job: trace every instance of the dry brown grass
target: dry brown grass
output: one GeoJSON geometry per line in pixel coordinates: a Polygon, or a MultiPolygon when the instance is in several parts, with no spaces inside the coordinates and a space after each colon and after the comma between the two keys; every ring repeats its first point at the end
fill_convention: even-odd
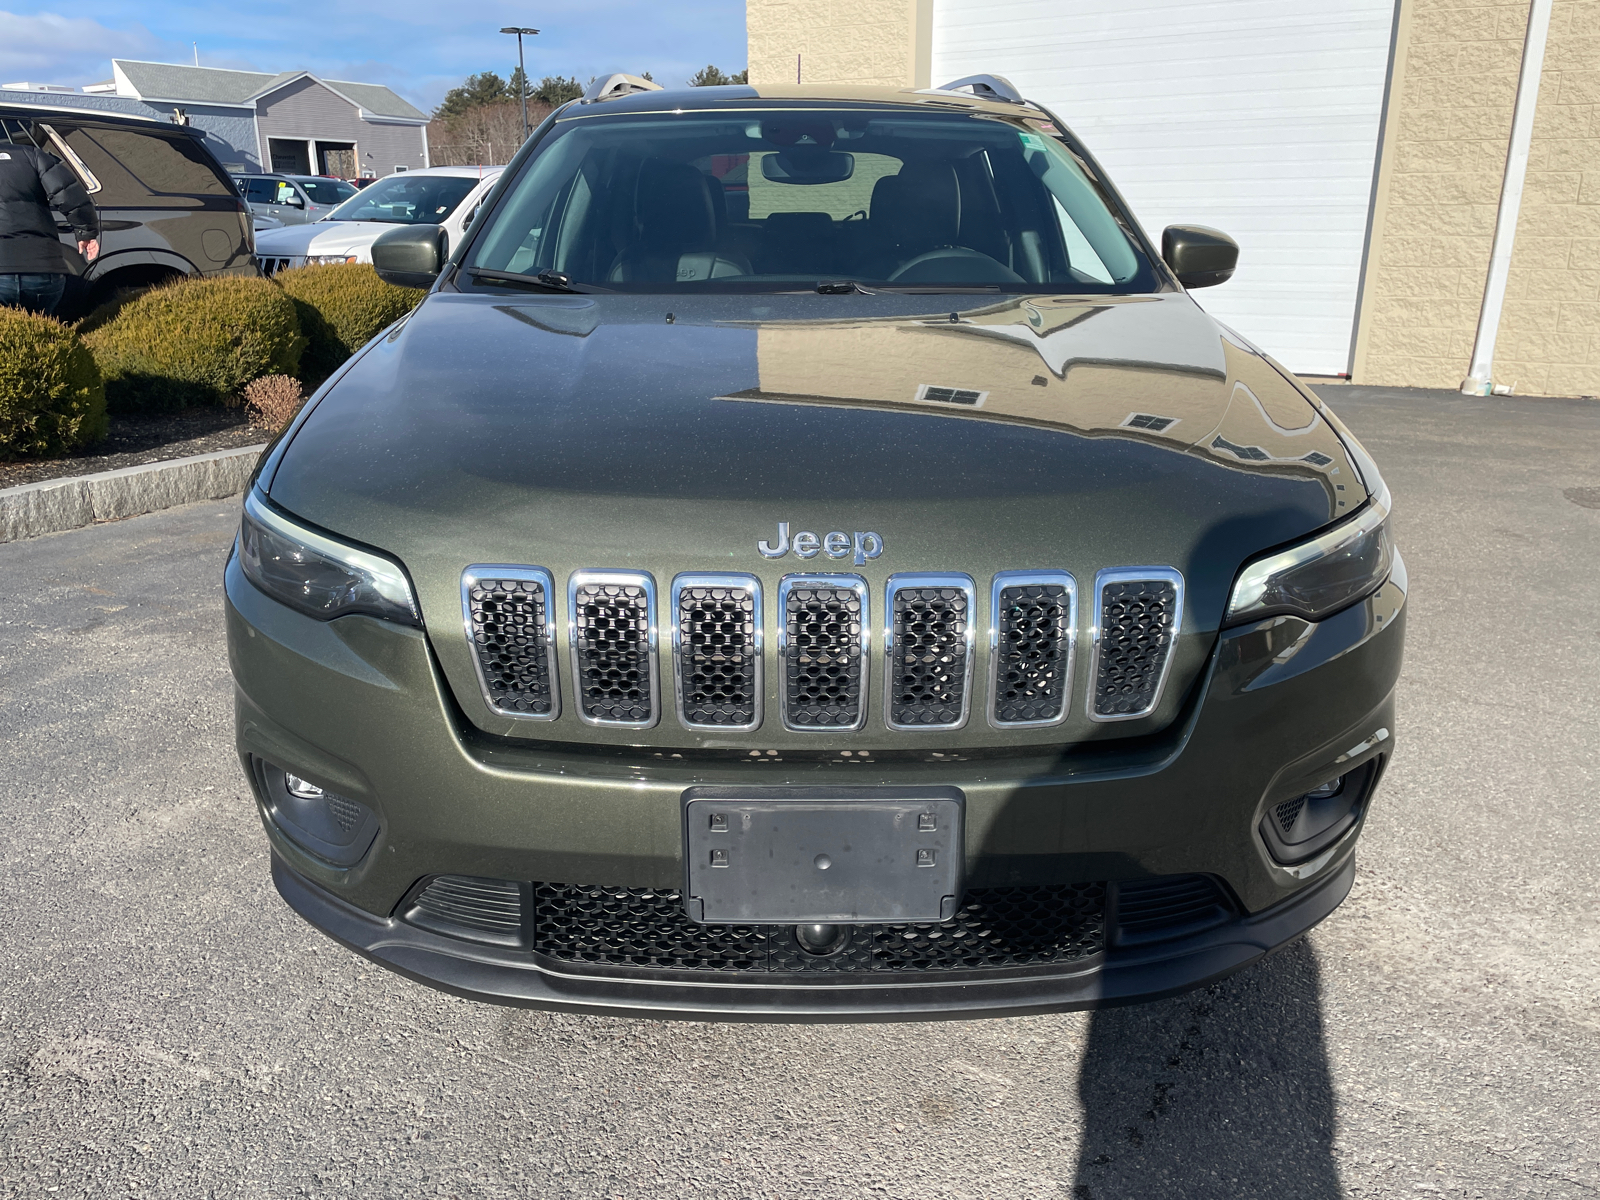
{"type": "Polygon", "coordinates": [[[286,427],[302,406],[305,398],[299,381],[286,375],[267,375],[251,381],[243,388],[243,399],[252,425],[272,433],[277,433],[286,427]]]}

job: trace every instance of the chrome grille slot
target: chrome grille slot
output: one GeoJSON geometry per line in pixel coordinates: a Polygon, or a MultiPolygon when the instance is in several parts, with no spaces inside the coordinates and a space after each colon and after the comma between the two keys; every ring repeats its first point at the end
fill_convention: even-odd
{"type": "Polygon", "coordinates": [[[968,717],[975,599],[973,580],[962,575],[904,574],[891,576],[886,587],[886,681],[885,710],[887,726],[896,730],[963,727],[968,717]]]}
{"type": "Polygon", "coordinates": [[[762,611],[760,583],[753,577],[742,575],[681,575],[674,580],[672,590],[673,633],[679,719],[686,727],[744,731],[759,727],[762,715],[762,611]]]}
{"type": "Polygon", "coordinates": [[[861,729],[865,714],[865,667],[870,630],[866,583],[860,577],[848,575],[785,576],[779,591],[779,611],[783,619],[779,651],[784,671],[782,695],[784,725],[792,730],[847,731],[861,729]]]}
{"type": "Polygon", "coordinates": [[[559,687],[553,654],[551,600],[553,589],[550,573],[535,566],[477,565],[466,568],[462,577],[462,600],[467,637],[472,644],[481,692],[488,707],[497,714],[529,720],[554,720],[559,714],[559,687]]]}
{"type": "Polygon", "coordinates": [[[1077,622],[1075,580],[1064,572],[1008,572],[995,575],[992,594],[991,629],[992,686],[990,720],[995,726],[1018,727],[1054,725],[1064,720],[1069,710],[1077,622]]]}
{"type": "Polygon", "coordinates": [[[647,728],[655,725],[659,715],[659,687],[655,662],[656,646],[655,591],[653,579],[645,573],[600,571],[575,571],[569,581],[569,631],[579,718],[591,725],[647,728]]]}
{"type": "Polygon", "coordinates": [[[1131,568],[1100,572],[1096,579],[1094,654],[1090,715],[1096,721],[1128,720],[1149,715],[1159,703],[1181,623],[1183,587],[1182,575],[1171,568],[1131,568]]]}

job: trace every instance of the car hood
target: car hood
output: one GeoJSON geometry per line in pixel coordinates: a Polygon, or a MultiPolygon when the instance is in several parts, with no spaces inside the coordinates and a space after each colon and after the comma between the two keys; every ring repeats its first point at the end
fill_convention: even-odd
{"type": "MultiPolygon", "coordinates": [[[[398,556],[410,570],[452,688],[474,720],[496,732],[513,732],[481,708],[461,628],[460,573],[470,563],[522,563],[551,569],[559,586],[577,568],[649,570],[662,590],[679,571],[756,573],[772,595],[785,572],[859,570],[878,597],[893,572],[961,572],[972,576],[982,597],[997,570],[1069,569],[1087,601],[1096,571],[1121,566],[1175,565],[1186,576],[1185,637],[1174,693],[1207,656],[1236,570],[1247,559],[1354,512],[1367,496],[1343,443],[1312,401],[1257,351],[1209,318],[1188,295],[1004,299],[939,296],[557,296],[436,293],[361,357],[318,401],[263,467],[271,499],[291,514],[398,556]],[[780,522],[797,531],[878,533],[884,553],[870,561],[762,557],[757,542],[778,543],[780,522]]],[[[636,731],[583,730],[583,736],[641,739],[636,731]]],[[[1116,734],[1144,732],[1146,722],[1127,722],[1116,734]]],[[[1173,717],[1175,699],[1150,721],[1173,717]]]]}
{"type": "Polygon", "coordinates": [[[372,222],[320,221],[274,229],[263,233],[257,239],[257,250],[259,254],[293,256],[309,254],[335,254],[368,247],[384,232],[396,227],[393,223],[372,222]]]}

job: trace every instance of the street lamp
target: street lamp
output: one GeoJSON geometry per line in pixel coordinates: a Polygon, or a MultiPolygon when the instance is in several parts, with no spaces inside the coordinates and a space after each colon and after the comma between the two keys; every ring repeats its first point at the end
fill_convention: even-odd
{"type": "Polygon", "coordinates": [[[518,40],[519,72],[521,83],[520,90],[522,129],[524,143],[529,133],[527,110],[527,79],[524,62],[522,39],[524,35],[537,35],[540,31],[534,28],[514,27],[507,27],[500,30],[501,34],[515,34],[518,40]]]}

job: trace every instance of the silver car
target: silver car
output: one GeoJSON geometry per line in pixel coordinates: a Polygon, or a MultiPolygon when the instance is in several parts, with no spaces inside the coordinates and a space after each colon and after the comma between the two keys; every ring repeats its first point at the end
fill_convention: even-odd
{"type": "Polygon", "coordinates": [[[341,179],[331,177],[276,173],[239,175],[235,179],[253,215],[274,218],[282,225],[304,224],[320,220],[359,190],[355,186],[341,179]]]}

